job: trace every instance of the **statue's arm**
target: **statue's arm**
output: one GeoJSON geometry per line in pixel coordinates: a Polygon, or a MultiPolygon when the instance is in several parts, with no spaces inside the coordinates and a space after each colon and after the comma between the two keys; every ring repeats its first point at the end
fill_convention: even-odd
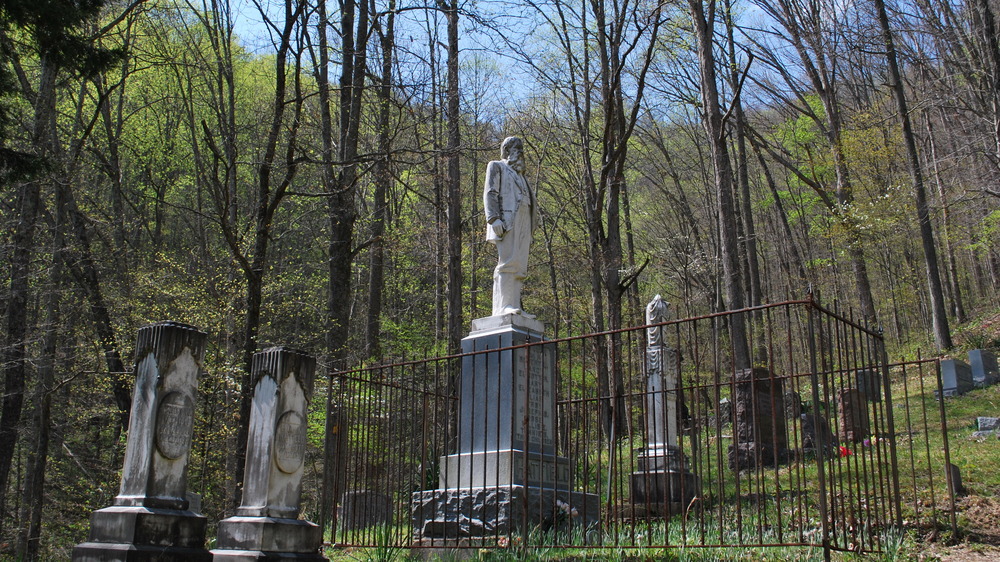
{"type": "Polygon", "coordinates": [[[493,161],[488,164],[485,176],[484,199],[484,210],[487,222],[491,224],[496,220],[502,220],[502,208],[500,199],[501,169],[498,162],[493,161]]]}

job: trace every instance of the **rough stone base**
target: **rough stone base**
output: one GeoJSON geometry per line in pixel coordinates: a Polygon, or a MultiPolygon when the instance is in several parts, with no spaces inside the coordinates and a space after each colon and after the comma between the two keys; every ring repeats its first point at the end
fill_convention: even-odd
{"type": "Polygon", "coordinates": [[[757,442],[730,444],[728,451],[728,463],[730,469],[737,470],[752,469],[767,466],[777,466],[788,462],[788,449],[776,449],[772,444],[757,442]]]}
{"type": "Polygon", "coordinates": [[[499,488],[445,489],[416,492],[412,495],[411,516],[416,541],[429,538],[458,540],[463,538],[508,536],[517,533],[525,534],[536,528],[544,531],[554,528],[582,525],[588,527],[596,523],[600,516],[600,502],[596,494],[533,487],[512,486],[499,488]]]}
{"type": "Polygon", "coordinates": [[[207,518],[194,512],[133,506],[112,506],[92,513],[89,541],[76,546],[73,551],[72,560],[82,562],[147,561],[163,562],[211,560],[211,555],[204,547],[207,518]]]}
{"type": "Polygon", "coordinates": [[[631,500],[633,504],[642,505],[655,505],[667,502],[674,502],[686,505],[696,496],[700,485],[700,479],[691,472],[670,470],[646,470],[631,473],[631,500]]]}
{"type": "Polygon", "coordinates": [[[225,519],[219,523],[217,538],[217,548],[212,551],[215,560],[238,561],[265,560],[269,561],[292,560],[327,560],[318,553],[322,543],[322,531],[317,525],[303,520],[262,517],[237,516],[225,519]]]}

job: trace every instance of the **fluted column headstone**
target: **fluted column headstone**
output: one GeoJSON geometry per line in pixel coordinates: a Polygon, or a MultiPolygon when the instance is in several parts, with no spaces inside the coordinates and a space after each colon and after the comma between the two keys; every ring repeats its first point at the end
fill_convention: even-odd
{"type": "Polygon", "coordinates": [[[189,510],[187,494],[187,468],[194,426],[197,386],[205,350],[206,334],[189,325],[167,321],[143,327],[138,332],[136,350],[134,390],[120,491],[112,506],[92,513],[89,541],[74,547],[73,560],[77,562],[146,561],[168,562],[210,560],[212,555],[204,548],[207,519],[189,510]]]}

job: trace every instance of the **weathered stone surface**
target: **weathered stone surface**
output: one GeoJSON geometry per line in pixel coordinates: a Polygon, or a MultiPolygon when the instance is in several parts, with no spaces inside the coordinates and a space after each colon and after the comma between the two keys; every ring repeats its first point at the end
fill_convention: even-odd
{"type": "Polygon", "coordinates": [[[137,506],[113,506],[94,512],[91,516],[90,541],[75,546],[72,560],[89,562],[94,561],[154,560],[167,562],[191,560],[211,560],[211,555],[204,547],[207,518],[193,512],[137,506]]]}
{"type": "Polygon", "coordinates": [[[718,410],[718,415],[721,425],[731,424],[733,412],[731,401],[727,398],[724,398],[719,401],[718,410]]]}
{"type": "Polygon", "coordinates": [[[188,509],[190,504],[186,486],[188,457],[192,437],[197,381],[205,348],[206,335],[193,327],[174,322],[163,322],[140,328],[137,339],[135,372],[136,376],[121,486],[113,506],[92,513],[89,541],[74,548],[73,561],[152,561],[209,560],[212,556],[204,549],[206,518],[188,509]]]}
{"type": "Polygon", "coordinates": [[[514,450],[503,450],[455,454],[446,456],[441,459],[441,472],[439,478],[441,488],[470,488],[518,485],[562,489],[568,489],[571,481],[571,468],[569,459],[560,456],[514,450]]]}
{"type": "Polygon", "coordinates": [[[846,442],[860,443],[870,435],[870,426],[867,406],[864,396],[858,389],[850,388],[837,391],[837,402],[840,439],[846,442]]]}
{"type": "Polygon", "coordinates": [[[735,419],[734,436],[736,443],[729,446],[728,459],[730,468],[736,470],[785,463],[788,457],[787,430],[782,379],[773,376],[769,370],[760,367],[738,371],[734,376],[733,406],[735,419]]]}
{"type": "Polygon", "coordinates": [[[74,547],[71,560],[82,562],[205,562],[213,560],[212,556],[205,548],[167,547],[156,545],[145,545],[110,543],[99,543],[89,542],[80,544],[74,547]]]}
{"type": "Polygon", "coordinates": [[[184,510],[188,508],[186,493],[187,463],[192,434],[197,381],[205,348],[206,334],[190,326],[174,322],[161,322],[140,329],[137,339],[135,372],[136,376],[120,493],[116,498],[115,505],[129,505],[184,510]]]}
{"type": "Polygon", "coordinates": [[[943,395],[947,397],[962,395],[975,388],[970,367],[965,362],[955,359],[947,359],[941,361],[940,365],[943,395]]]}
{"type": "Polygon", "coordinates": [[[326,558],[317,553],[264,552],[266,551],[238,550],[227,550],[223,551],[214,551],[213,561],[222,562],[296,562],[300,561],[309,562],[314,562],[326,560],[326,558]]]}
{"type": "Polygon", "coordinates": [[[236,516],[228,518],[220,522],[218,527],[217,544],[226,547],[213,550],[213,554],[219,555],[224,550],[245,550],[278,553],[317,553],[322,541],[322,531],[316,524],[304,520],[253,516],[247,517],[236,516]]]}
{"type": "Polygon", "coordinates": [[[600,498],[595,494],[532,487],[512,486],[508,487],[459,490],[430,490],[413,493],[411,505],[411,514],[416,540],[430,537],[452,539],[474,537],[505,536],[515,532],[525,533],[536,528],[546,530],[556,527],[581,525],[586,528],[596,524],[600,516],[600,498]]]}
{"type": "Polygon", "coordinates": [[[251,374],[255,381],[247,448],[247,456],[242,504],[235,514],[242,516],[261,516],[293,519],[298,517],[306,440],[306,423],[308,400],[311,395],[315,368],[315,358],[305,352],[279,346],[256,353],[253,357],[251,374]]]}
{"type": "Polygon", "coordinates": [[[322,529],[310,522],[296,519],[299,513],[309,398],[312,392],[315,358],[301,351],[279,346],[256,353],[253,357],[251,374],[255,381],[248,436],[247,455],[242,502],[235,515],[219,523],[214,559],[231,561],[326,560],[318,552],[322,542],[322,529]]]}
{"type": "Polygon", "coordinates": [[[867,401],[872,402],[881,402],[883,382],[881,370],[866,369],[856,370],[856,379],[857,387],[864,395],[867,401]]]}
{"type": "Polygon", "coordinates": [[[392,520],[393,511],[391,498],[387,495],[376,491],[368,490],[360,490],[343,493],[338,510],[338,527],[347,530],[351,530],[367,528],[372,526],[389,524],[392,520]]]}
{"type": "Polygon", "coordinates": [[[948,472],[950,489],[952,491],[953,495],[957,497],[966,495],[967,491],[963,484],[961,473],[959,467],[954,464],[950,464],[945,468],[948,472]]]}
{"type": "Polygon", "coordinates": [[[826,418],[818,414],[801,414],[802,432],[802,447],[805,452],[810,452],[818,454],[821,449],[829,453],[836,450],[839,443],[836,437],[831,430],[830,426],[826,418]]]}
{"type": "Polygon", "coordinates": [[[972,374],[974,384],[978,386],[987,386],[996,383],[1000,378],[1000,370],[996,356],[993,352],[986,350],[977,349],[968,351],[969,364],[972,374]]]}
{"type": "Polygon", "coordinates": [[[802,401],[800,395],[794,391],[789,391],[784,394],[784,405],[786,418],[793,420],[799,419],[802,413],[802,401]]]}
{"type": "Polygon", "coordinates": [[[1000,429],[1000,418],[994,417],[977,417],[977,424],[978,430],[983,431],[1000,429]]]}
{"type": "MultiPolygon", "coordinates": [[[[555,454],[555,377],[553,368],[554,348],[546,344],[527,347],[463,356],[459,406],[459,436],[457,453],[470,453],[487,451],[516,450],[547,454],[555,454]]],[[[493,350],[542,341],[542,336],[524,329],[518,315],[512,315],[518,321],[495,330],[475,332],[462,340],[463,353],[493,350]]]]}
{"type": "Polygon", "coordinates": [[[971,438],[977,439],[981,439],[996,436],[997,434],[997,430],[980,430],[972,433],[971,438]]]}
{"type": "Polygon", "coordinates": [[[664,447],[657,449],[648,449],[639,455],[637,465],[638,471],[631,473],[631,502],[635,504],[645,504],[680,503],[686,506],[694,498],[698,495],[700,488],[700,479],[690,471],[690,467],[685,455],[676,447],[664,447]]]}

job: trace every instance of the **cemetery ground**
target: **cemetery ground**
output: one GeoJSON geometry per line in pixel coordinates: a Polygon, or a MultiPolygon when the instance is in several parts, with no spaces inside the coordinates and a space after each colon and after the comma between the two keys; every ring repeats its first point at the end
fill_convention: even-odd
{"type": "MultiPolygon", "coordinates": [[[[938,470],[945,465],[945,440],[941,432],[939,405],[930,389],[936,388],[936,372],[932,368],[904,378],[902,369],[894,366],[890,371],[895,413],[903,530],[882,532],[879,539],[881,553],[860,555],[848,552],[832,552],[832,560],[931,560],[954,561],[1000,560],[1000,434],[977,435],[977,417],[1000,415],[1000,384],[977,389],[961,396],[944,400],[950,461],[960,469],[964,490],[955,497],[954,511],[950,503],[945,475],[938,470]],[[953,515],[956,533],[950,523],[953,515]]],[[[740,502],[708,508],[702,522],[686,522],[683,517],[637,525],[617,539],[610,530],[596,548],[552,546],[553,544],[583,544],[582,537],[565,536],[561,538],[539,532],[489,545],[464,553],[463,558],[490,560],[823,560],[823,550],[813,547],[740,547],[706,548],[682,545],[706,544],[704,538],[716,533],[745,533],[766,544],[769,539],[777,544],[802,530],[789,527],[781,529],[774,503],[747,498],[740,502]],[[714,521],[729,520],[742,516],[742,524],[721,529],[714,521]],[[667,549],[657,545],[675,545],[667,549]]],[[[393,538],[408,535],[407,524],[378,529],[377,548],[327,548],[324,554],[332,560],[399,560],[420,559],[420,551],[401,548],[393,538]]],[[[792,463],[766,474],[761,489],[773,489],[774,482],[791,477],[792,463]]],[[[618,448],[623,456],[639,444],[625,439],[618,448]]],[[[804,463],[808,468],[801,474],[807,481],[815,477],[815,463],[804,463]]],[[[458,559],[446,553],[424,553],[424,559],[458,559]]],[[[801,521],[789,516],[785,524],[793,526],[801,521]]]]}

